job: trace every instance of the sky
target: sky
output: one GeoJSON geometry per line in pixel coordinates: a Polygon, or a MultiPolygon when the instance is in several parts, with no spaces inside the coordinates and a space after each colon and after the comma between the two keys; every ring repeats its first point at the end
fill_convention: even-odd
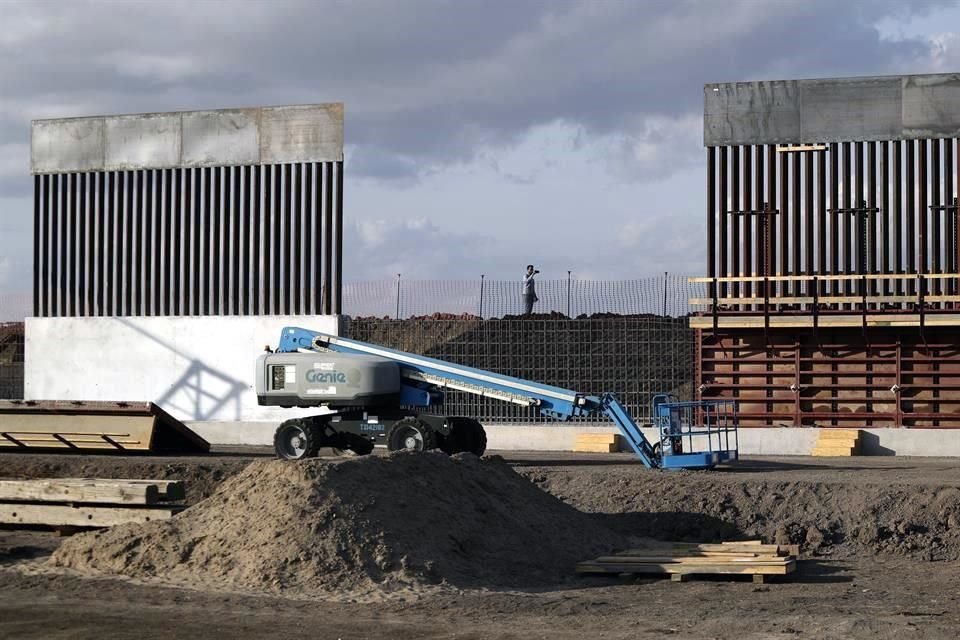
{"type": "Polygon", "coordinates": [[[670,273],[699,276],[705,269],[705,154],[702,141],[703,84],[715,82],[960,71],[960,1],[848,0],[660,0],[361,0],[353,1],[295,0],[35,1],[0,0],[0,318],[26,314],[32,278],[32,197],[29,170],[30,120],[42,118],[327,102],[345,102],[344,281],[411,279],[516,279],[527,263],[536,263],[544,278],[627,279],[670,273]]]}

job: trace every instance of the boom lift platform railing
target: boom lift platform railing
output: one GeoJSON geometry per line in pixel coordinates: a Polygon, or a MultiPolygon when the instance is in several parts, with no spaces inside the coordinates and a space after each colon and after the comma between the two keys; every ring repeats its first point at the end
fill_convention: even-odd
{"type": "MultiPolygon", "coordinates": [[[[563,421],[578,417],[605,415],[615,423],[633,451],[648,468],[668,467],[662,462],[683,446],[675,444],[678,434],[670,434],[665,445],[662,438],[657,448],[651,445],[626,408],[614,394],[588,395],[554,386],[542,384],[359,341],[299,328],[287,327],[283,331],[277,352],[294,352],[300,350],[329,351],[341,353],[374,356],[398,363],[405,388],[401,395],[414,396],[419,393],[450,389],[486,397],[490,397],[534,408],[542,415],[563,421]]],[[[707,457],[676,459],[668,468],[710,468],[719,462],[736,460],[736,449],[727,448],[722,450],[709,450],[707,457]]],[[[707,425],[701,428],[720,438],[718,426],[707,425]]],[[[724,424],[722,434],[736,429],[735,421],[732,425],[724,424]]]]}

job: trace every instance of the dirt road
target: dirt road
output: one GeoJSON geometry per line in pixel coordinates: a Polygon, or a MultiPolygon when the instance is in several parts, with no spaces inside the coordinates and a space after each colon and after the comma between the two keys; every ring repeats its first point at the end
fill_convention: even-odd
{"type": "MultiPolygon", "coordinates": [[[[84,576],[50,568],[45,560],[61,541],[49,532],[0,531],[0,637],[19,638],[421,638],[719,638],[953,638],[960,627],[960,525],[960,461],[946,459],[864,458],[843,461],[794,458],[745,460],[734,470],[705,473],[664,473],[644,471],[630,456],[551,455],[515,452],[506,456],[518,473],[619,532],[662,538],[712,539],[769,533],[797,540],[811,556],[789,580],[762,586],[743,581],[701,580],[680,584],[656,579],[580,578],[561,587],[519,591],[480,589],[415,596],[369,604],[216,592],[161,586],[152,581],[84,576]]],[[[0,473],[6,477],[98,476],[183,478],[192,486],[189,501],[196,502],[265,451],[241,450],[209,457],[169,458],[0,455],[0,473]]]]}

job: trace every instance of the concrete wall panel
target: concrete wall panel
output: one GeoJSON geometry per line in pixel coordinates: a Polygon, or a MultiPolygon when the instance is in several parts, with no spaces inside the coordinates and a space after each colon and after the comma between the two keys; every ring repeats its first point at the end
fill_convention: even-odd
{"type": "Polygon", "coordinates": [[[258,119],[258,109],[238,109],[230,110],[187,112],[182,115],[182,162],[184,166],[214,166],[223,158],[232,157],[232,164],[255,164],[260,161],[258,119]]]}
{"type": "Polygon", "coordinates": [[[119,116],[105,119],[105,150],[104,169],[109,170],[120,170],[135,169],[148,166],[175,166],[179,164],[181,145],[181,129],[180,114],[154,114],[119,116]]]}
{"type": "Polygon", "coordinates": [[[281,163],[305,161],[321,162],[342,160],[343,138],[343,109],[341,104],[324,105],[320,108],[314,106],[266,107],[261,110],[260,155],[262,163],[281,163]]]}
{"type": "Polygon", "coordinates": [[[757,138],[778,143],[788,143],[800,139],[800,112],[799,91],[796,81],[777,81],[773,82],[761,82],[706,85],[704,92],[704,139],[707,146],[736,144],[743,140],[757,138]]]}
{"type": "Polygon", "coordinates": [[[104,162],[104,118],[74,118],[58,120],[47,120],[34,122],[32,129],[31,160],[31,172],[36,173],[55,173],[63,171],[89,171],[102,169],[104,162]]]}
{"type": "Polygon", "coordinates": [[[800,82],[801,102],[800,120],[801,124],[801,142],[834,142],[848,140],[884,140],[897,139],[901,133],[901,77],[888,78],[868,78],[844,80],[813,80],[800,82]]]}
{"type": "Polygon", "coordinates": [[[822,79],[718,84],[709,84],[704,87],[704,146],[721,146],[741,144],[808,143],[897,140],[960,136],[960,73],[926,75],[822,79]]]}
{"type": "Polygon", "coordinates": [[[26,399],[153,401],[179,419],[195,421],[278,421],[315,410],[292,411],[258,406],[254,382],[255,361],[266,345],[276,346],[282,327],[293,325],[335,334],[339,334],[339,318],[335,316],[262,316],[258,317],[165,317],[27,318],[25,330],[25,395],[26,399]]]}
{"type": "Polygon", "coordinates": [[[960,73],[947,75],[906,77],[903,87],[903,125],[906,136],[918,138],[960,137],[960,73]]]}

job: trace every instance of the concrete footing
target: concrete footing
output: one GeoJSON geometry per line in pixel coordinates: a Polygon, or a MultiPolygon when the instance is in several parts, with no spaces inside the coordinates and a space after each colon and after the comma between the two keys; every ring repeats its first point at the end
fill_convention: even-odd
{"type": "MultiPolygon", "coordinates": [[[[960,431],[953,430],[915,429],[864,429],[861,438],[861,455],[942,456],[960,456],[960,431]]],[[[607,425],[560,425],[544,424],[526,425],[492,424],[485,427],[488,434],[488,448],[492,450],[520,450],[573,451],[577,435],[583,433],[616,433],[615,429],[607,425]]],[[[809,455],[821,430],[816,428],[750,428],[739,431],[739,451],[745,455],[809,455]]],[[[197,433],[215,445],[271,445],[277,422],[187,422],[197,433]]],[[[655,436],[653,429],[644,429],[644,435],[652,441],[655,436]]]]}

